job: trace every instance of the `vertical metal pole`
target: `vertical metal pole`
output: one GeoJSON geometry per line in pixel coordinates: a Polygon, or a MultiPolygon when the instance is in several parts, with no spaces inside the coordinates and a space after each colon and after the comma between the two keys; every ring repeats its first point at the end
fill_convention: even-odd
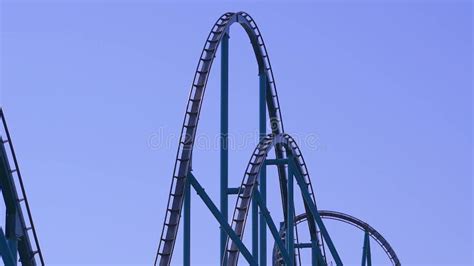
{"type": "Polygon", "coordinates": [[[370,244],[370,240],[369,233],[366,229],[365,231],[364,238],[363,253],[362,262],[362,266],[371,266],[371,259],[370,244]]]}
{"type": "MultiPolygon", "coordinates": [[[[259,122],[260,140],[266,136],[266,77],[266,73],[262,71],[259,75],[259,122]]],[[[265,216],[261,210],[260,219],[260,265],[267,265],[267,257],[266,253],[267,249],[266,243],[267,239],[266,240],[267,232],[266,227],[265,216]]],[[[266,207],[266,164],[264,164],[260,172],[260,194],[262,202],[266,207]]]]}
{"type": "MultiPolygon", "coordinates": [[[[293,167],[290,162],[288,165],[288,179],[287,196],[288,194],[287,201],[287,208],[288,210],[287,214],[288,216],[287,221],[288,221],[286,234],[288,251],[290,258],[290,265],[294,265],[294,208],[294,186],[293,167]]],[[[292,157],[293,156],[289,156],[288,159],[291,163],[292,157]]]]}
{"type": "Polygon", "coordinates": [[[367,249],[366,247],[367,257],[367,266],[371,266],[372,265],[371,262],[371,254],[370,241],[370,237],[368,232],[366,229],[366,237],[367,241],[366,245],[367,249]]]}
{"type": "MultiPolygon", "coordinates": [[[[258,203],[254,200],[252,200],[252,255],[257,262],[259,257],[258,250],[258,242],[259,238],[258,229],[259,224],[258,223],[258,203]]],[[[258,187],[255,189],[258,190],[258,187]]]]}
{"type": "Polygon", "coordinates": [[[191,227],[190,214],[191,202],[190,185],[189,178],[186,178],[185,185],[184,203],[183,220],[184,231],[183,244],[183,265],[186,266],[190,266],[190,244],[191,246],[190,239],[190,225],[191,227]]]}
{"type": "MultiPolygon", "coordinates": [[[[228,58],[229,54],[229,33],[225,33],[221,42],[221,100],[220,129],[221,133],[220,152],[220,211],[227,222],[228,220],[228,196],[227,192],[228,186],[228,83],[229,85],[228,78],[229,62],[228,58]]],[[[221,227],[220,240],[220,261],[222,265],[226,258],[224,258],[226,245],[227,235],[221,227]]]]}
{"type": "Polygon", "coordinates": [[[317,250],[318,248],[318,243],[316,239],[312,239],[311,242],[311,261],[312,261],[311,265],[314,266],[318,266],[319,264],[319,258],[317,250]]]}

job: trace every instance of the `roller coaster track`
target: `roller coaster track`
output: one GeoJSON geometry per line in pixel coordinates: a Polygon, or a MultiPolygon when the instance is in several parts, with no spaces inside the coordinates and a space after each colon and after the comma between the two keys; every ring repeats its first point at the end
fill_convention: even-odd
{"type": "MultiPolygon", "coordinates": [[[[314,194],[309,173],[300,149],[293,138],[287,134],[280,134],[276,135],[270,134],[261,141],[254,151],[249,162],[237,196],[237,200],[235,205],[233,217],[231,226],[238,236],[242,239],[248,214],[249,208],[257,182],[257,178],[260,171],[269,152],[272,147],[281,146],[286,147],[287,153],[293,159],[299,173],[303,176],[304,182],[315,205],[316,205],[314,194]]],[[[237,265],[238,259],[240,253],[235,243],[228,238],[227,249],[228,265],[237,265]]]]}
{"type": "MultiPolygon", "coordinates": [[[[183,204],[185,183],[190,166],[194,141],[206,86],[210,71],[217,51],[220,43],[225,34],[227,34],[231,25],[236,22],[242,26],[249,36],[256,56],[259,67],[259,72],[265,74],[267,78],[267,99],[266,99],[271,125],[272,133],[278,134],[284,131],[277,91],[275,82],[267,50],[261,34],[254,20],[246,12],[240,12],[236,13],[226,13],[219,18],[211,29],[202,51],[194,77],[186,108],[172,180],[168,201],[166,213],[157,254],[155,264],[160,260],[160,265],[169,265],[170,263],[176,239],[183,204]]],[[[284,167],[279,167],[280,182],[285,182],[286,178],[284,167]]],[[[277,159],[284,156],[281,148],[277,147],[275,150],[277,159]]],[[[282,201],[286,197],[285,192],[282,191],[282,201]]]]}
{"type": "MultiPolygon", "coordinates": [[[[167,266],[171,264],[184,202],[191,183],[216,218],[227,235],[227,241],[221,244],[223,254],[222,265],[237,265],[240,252],[244,255],[249,263],[256,265],[255,256],[259,256],[250,253],[242,242],[251,202],[258,202],[262,215],[270,215],[258,191],[260,171],[265,164],[270,150],[274,149],[276,161],[284,161],[288,164],[276,163],[281,196],[284,224],[290,224],[296,216],[294,208],[290,209],[293,201],[290,186],[293,182],[293,173],[286,169],[296,168],[298,185],[301,190],[304,201],[305,215],[310,235],[313,255],[313,262],[322,265],[326,265],[325,244],[329,248],[332,257],[339,266],[343,264],[322,221],[320,213],[316,207],[315,195],[307,167],[301,151],[293,138],[286,134],[284,130],[279,101],[274,77],[267,50],[260,31],[255,22],[247,13],[243,12],[232,13],[228,12],[217,19],[207,38],[198,61],[187,103],[180,136],[168,198],[165,215],[155,259],[154,265],[167,266]],[[192,154],[199,120],[207,83],[216,54],[221,43],[228,40],[230,26],[235,23],[241,25],[246,32],[252,45],[258,65],[261,90],[266,93],[261,95],[261,108],[265,100],[272,133],[263,137],[255,149],[249,161],[242,181],[236,192],[237,198],[230,225],[226,222],[226,216],[218,216],[227,211],[220,212],[191,173],[192,154]]],[[[284,250],[277,230],[272,230],[272,219],[266,217],[265,220],[281,250],[284,250]]],[[[260,112],[260,122],[265,119],[265,107],[260,112]]],[[[298,245],[295,254],[301,265],[301,260],[298,245]]],[[[185,265],[190,265],[189,253],[183,252],[188,259],[185,265]]],[[[285,256],[286,261],[293,265],[291,256],[285,256]]],[[[298,243],[298,230],[295,226],[296,234],[294,240],[298,243]]],[[[185,228],[185,235],[189,235],[189,227],[185,228]]],[[[374,230],[371,237],[377,236],[374,230]]],[[[226,67],[222,67],[223,71],[227,71],[226,67]]],[[[190,207],[185,207],[188,212],[190,207]]],[[[290,248],[292,242],[288,242],[290,248]]],[[[225,191],[226,195],[231,192],[225,191]]],[[[361,225],[356,222],[352,224],[361,225]]],[[[221,196],[223,191],[221,187],[221,196]]]]}
{"type": "MultiPolygon", "coordinates": [[[[354,226],[364,231],[367,231],[369,234],[379,245],[385,252],[391,261],[395,266],[400,266],[401,264],[399,259],[394,250],[386,239],[376,230],[371,226],[365,222],[359,219],[344,213],[333,211],[324,210],[320,210],[319,212],[322,218],[331,219],[344,222],[354,226]]],[[[297,220],[305,218],[305,214],[300,214],[301,218],[296,217],[296,221],[297,220]]]]}
{"type": "MultiPolygon", "coordinates": [[[[18,252],[22,265],[37,265],[36,258],[39,258],[41,265],[45,265],[43,255],[40,247],[38,238],[26,192],[23,180],[13,145],[10,133],[8,129],[6,120],[2,109],[0,107],[0,116],[2,121],[3,131],[6,135],[6,139],[4,139],[0,136],[2,143],[0,153],[1,172],[3,179],[2,190],[6,205],[7,205],[7,221],[9,214],[9,206],[13,206],[16,212],[14,219],[18,219],[21,228],[19,228],[20,232],[18,240],[18,252]],[[7,153],[8,150],[13,161],[13,166],[10,166],[10,162],[7,153]],[[17,190],[14,177],[16,175],[20,190],[17,190]],[[31,242],[31,237],[33,238],[34,242],[31,242]],[[24,215],[24,211],[26,211],[26,216],[24,215]],[[4,146],[9,146],[8,149],[4,146]]],[[[6,237],[11,239],[13,238],[17,239],[18,235],[11,235],[8,229],[8,223],[7,228],[6,237]]],[[[16,253],[16,250],[12,251],[16,253]]]]}
{"type": "MultiPolygon", "coordinates": [[[[368,232],[369,236],[376,241],[383,250],[387,256],[394,266],[400,266],[401,263],[396,253],[387,240],[375,229],[367,223],[357,218],[347,214],[339,212],[326,210],[319,210],[320,217],[324,219],[329,219],[343,222],[351,225],[363,231],[368,232]]],[[[279,266],[282,260],[281,255],[277,246],[275,245],[273,250],[274,258],[274,265],[278,264],[279,266]]],[[[302,223],[307,220],[306,212],[295,217],[295,225],[302,223]]],[[[283,226],[280,230],[280,234],[284,240],[285,229],[283,226]]]]}

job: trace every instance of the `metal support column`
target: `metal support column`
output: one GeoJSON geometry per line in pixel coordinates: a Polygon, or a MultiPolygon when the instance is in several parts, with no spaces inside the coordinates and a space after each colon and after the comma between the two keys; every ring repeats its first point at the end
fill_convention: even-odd
{"type": "MultiPolygon", "coordinates": [[[[221,137],[220,146],[220,211],[227,222],[228,220],[228,84],[229,86],[228,78],[229,64],[228,60],[229,52],[229,35],[228,32],[224,34],[221,45],[221,101],[220,105],[221,110],[220,117],[221,120],[220,125],[221,137]]],[[[220,258],[221,266],[225,260],[226,262],[225,253],[225,248],[227,235],[221,227],[220,238],[220,258]]]]}
{"type": "MultiPolygon", "coordinates": [[[[259,75],[259,124],[260,140],[262,140],[266,135],[266,74],[263,70],[259,75]]],[[[267,265],[267,257],[266,253],[267,245],[266,247],[267,235],[265,217],[262,210],[260,210],[260,265],[267,265]]],[[[263,204],[266,205],[266,164],[264,164],[260,171],[260,197],[263,204]]]]}
{"type": "Polygon", "coordinates": [[[367,239],[367,266],[371,266],[372,265],[371,260],[371,252],[370,243],[370,239],[368,231],[366,231],[367,239]]]}
{"type": "Polygon", "coordinates": [[[314,266],[319,266],[319,262],[318,249],[319,249],[318,244],[316,239],[312,239],[311,242],[311,265],[314,266]]]}
{"type": "MultiPolygon", "coordinates": [[[[259,227],[258,220],[258,203],[254,200],[252,200],[252,255],[258,262],[259,254],[258,255],[259,248],[258,246],[259,242],[259,236],[258,231],[259,227]]],[[[258,187],[257,186],[254,190],[258,192],[258,187]]]]}
{"type": "Polygon", "coordinates": [[[184,206],[183,213],[183,224],[184,228],[183,245],[183,265],[186,266],[190,266],[190,257],[191,253],[190,246],[191,245],[190,236],[191,231],[190,229],[191,223],[190,219],[191,213],[191,205],[190,182],[188,177],[186,180],[183,208],[184,206]]]}
{"type": "MultiPolygon", "coordinates": [[[[288,215],[287,219],[288,223],[286,227],[286,235],[287,247],[290,261],[290,265],[294,265],[295,254],[294,251],[294,178],[293,174],[294,172],[292,163],[288,163],[288,173],[287,196],[288,194],[287,201],[287,207],[288,211],[287,214],[288,215]]],[[[291,162],[293,157],[289,156],[288,161],[291,162]]]]}
{"type": "Polygon", "coordinates": [[[363,252],[362,261],[362,266],[371,266],[371,259],[370,242],[370,238],[369,233],[366,229],[365,231],[364,238],[363,252]]]}
{"type": "Polygon", "coordinates": [[[13,255],[17,253],[15,248],[14,253],[11,252],[11,248],[5,235],[2,228],[0,226],[0,256],[5,266],[15,266],[16,264],[16,259],[13,255]]]}
{"type": "Polygon", "coordinates": [[[275,225],[273,220],[266,206],[263,202],[260,194],[257,190],[254,195],[255,199],[258,203],[259,204],[260,212],[263,213],[264,217],[263,219],[267,224],[273,236],[274,240],[280,251],[283,258],[283,259],[287,265],[290,265],[289,255],[288,254],[285,246],[282,240],[278,230],[275,225]]]}

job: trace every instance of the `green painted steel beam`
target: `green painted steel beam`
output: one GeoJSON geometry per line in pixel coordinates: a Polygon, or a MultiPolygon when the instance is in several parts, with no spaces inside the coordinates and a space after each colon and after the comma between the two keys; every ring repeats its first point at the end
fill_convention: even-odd
{"type": "MultiPolygon", "coordinates": [[[[259,227],[258,220],[258,205],[256,201],[252,201],[251,206],[252,206],[251,210],[252,222],[252,254],[254,258],[258,261],[259,255],[258,250],[259,252],[259,235],[258,231],[259,227]]],[[[254,191],[258,191],[258,186],[257,186],[254,191]]]]}
{"type": "Polygon", "coordinates": [[[312,248],[312,243],[295,243],[295,248],[312,248]]]}
{"type": "Polygon", "coordinates": [[[227,190],[227,194],[230,195],[235,195],[239,193],[240,187],[236,187],[238,188],[228,188],[227,190]]]}
{"type": "Polygon", "coordinates": [[[191,265],[190,260],[191,262],[191,227],[191,199],[189,179],[186,179],[185,184],[185,190],[183,208],[183,221],[184,232],[183,241],[183,265],[185,266],[189,266],[191,265]]]}
{"type": "Polygon", "coordinates": [[[274,239],[274,240],[278,247],[286,264],[291,266],[290,262],[290,258],[286,249],[285,245],[281,239],[281,237],[275,224],[267,208],[265,203],[262,201],[261,196],[259,192],[254,193],[255,199],[257,201],[260,208],[261,213],[263,213],[264,219],[263,219],[266,223],[267,224],[274,239]]]}
{"type": "Polygon", "coordinates": [[[288,159],[266,159],[265,162],[266,165],[283,165],[288,164],[288,159]]]}
{"type": "MultiPolygon", "coordinates": [[[[288,208],[287,216],[288,214],[287,221],[288,223],[286,227],[286,232],[287,248],[289,252],[290,260],[289,265],[294,265],[294,261],[295,257],[294,248],[294,209],[294,167],[291,162],[288,166],[288,171],[287,178],[288,176],[287,185],[287,210],[288,208]]],[[[290,161],[293,160],[291,156],[287,159],[290,161]]]]}
{"type": "Polygon", "coordinates": [[[367,260],[367,266],[371,266],[372,265],[371,252],[370,242],[370,238],[368,234],[368,231],[367,233],[367,260]]]}
{"type": "MultiPolygon", "coordinates": [[[[341,259],[329,234],[318,212],[315,204],[312,199],[310,195],[307,187],[300,172],[295,170],[294,175],[301,190],[304,200],[309,207],[311,214],[313,215],[316,222],[319,227],[322,234],[327,244],[332,256],[335,261],[337,266],[342,266],[343,264],[341,259]]],[[[295,168],[294,162],[292,160],[289,165],[295,168]]]]}
{"type": "Polygon", "coordinates": [[[362,266],[371,266],[371,258],[370,243],[370,239],[369,232],[366,230],[365,229],[364,238],[363,252],[362,261],[362,266]]]}
{"type": "MultiPolygon", "coordinates": [[[[261,72],[259,75],[259,125],[260,141],[267,135],[266,130],[266,89],[267,77],[265,72],[261,72]]],[[[260,216],[260,254],[260,265],[267,265],[267,257],[266,253],[267,245],[267,238],[266,223],[264,220],[264,215],[261,211],[260,216]]],[[[264,164],[261,169],[259,174],[260,180],[260,195],[262,203],[266,205],[267,196],[266,195],[267,184],[266,179],[266,165],[264,164]]]]}
{"type": "MultiPolygon", "coordinates": [[[[228,221],[228,144],[229,104],[229,81],[228,77],[229,73],[229,34],[228,32],[224,34],[221,43],[221,77],[220,118],[220,129],[221,133],[220,136],[221,140],[220,145],[220,211],[226,221],[228,221]]],[[[220,254],[221,266],[226,258],[225,248],[227,237],[225,232],[221,227],[220,238],[220,254]]]]}
{"type": "Polygon", "coordinates": [[[189,179],[190,183],[196,192],[200,197],[204,203],[219,223],[221,227],[237,246],[239,250],[245,258],[249,264],[253,266],[258,266],[257,261],[246,247],[241,240],[236,234],[220,212],[216,205],[213,202],[203,188],[199,183],[192,173],[189,173],[187,178],[189,179]]]}
{"type": "MultiPolygon", "coordinates": [[[[2,228],[0,226],[0,254],[2,259],[5,266],[17,266],[15,257],[12,253],[10,246],[2,228]]],[[[15,248],[15,252],[16,254],[16,250],[15,248]]]]}
{"type": "Polygon", "coordinates": [[[325,262],[323,258],[322,257],[321,252],[318,245],[318,240],[316,239],[311,239],[311,265],[314,266],[320,266],[320,264],[325,265],[325,262]]]}

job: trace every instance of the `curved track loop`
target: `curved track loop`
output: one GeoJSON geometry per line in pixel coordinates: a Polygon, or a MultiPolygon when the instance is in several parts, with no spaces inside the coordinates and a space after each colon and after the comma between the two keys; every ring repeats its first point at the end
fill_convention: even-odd
{"type": "MultiPolygon", "coordinates": [[[[326,219],[330,219],[340,221],[349,224],[358,228],[363,231],[367,231],[371,237],[375,240],[384,251],[394,266],[400,266],[401,264],[395,252],[391,246],[385,238],[375,229],[365,222],[359,219],[347,214],[339,212],[333,211],[323,210],[319,210],[320,217],[326,219]]],[[[274,264],[281,265],[277,262],[282,261],[280,253],[278,248],[275,244],[273,249],[274,259],[274,264]]],[[[295,219],[295,225],[303,222],[307,220],[307,215],[305,213],[298,215],[295,219]]],[[[280,235],[284,236],[286,230],[283,228],[281,228],[280,235]]]]}
{"type": "MultiPolygon", "coordinates": [[[[231,226],[237,235],[242,239],[250,205],[254,189],[256,189],[258,181],[258,175],[268,154],[272,147],[281,146],[285,147],[288,155],[291,154],[299,172],[300,172],[303,177],[314,202],[316,204],[314,193],[307,168],[301,152],[294,139],[290,135],[282,133],[277,135],[271,134],[262,139],[254,151],[247,166],[245,174],[238,193],[231,226]]],[[[226,250],[228,258],[228,265],[237,265],[239,254],[240,253],[235,243],[229,238],[227,238],[226,250]]]]}
{"type": "MultiPolygon", "coordinates": [[[[201,54],[195,74],[185,113],[174,169],[164,222],[161,234],[159,246],[155,260],[155,264],[166,265],[170,265],[179,225],[184,196],[184,191],[187,174],[189,173],[190,169],[193,147],[205,90],[211,67],[220,43],[224,35],[227,34],[231,25],[236,22],[242,26],[248,34],[254,50],[259,68],[259,75],[266,75],[267,85],[267,106],[273,134],[278,134],[284,131],[276,87],[268,54],[261,34],[254,20],[246,12],[239,12],[237,13],[226,13],[217,20],[208,36],[201,54]]],[[[286,174],[283,167],[278,168],[280,182],[284,182],[286,174]]],[[[281,148],[277,147],[275,151],[277,158],[282,158],[284,155],[281,148]]],[[[286,194],[281,196],[285,198],[286,194]]]]}

